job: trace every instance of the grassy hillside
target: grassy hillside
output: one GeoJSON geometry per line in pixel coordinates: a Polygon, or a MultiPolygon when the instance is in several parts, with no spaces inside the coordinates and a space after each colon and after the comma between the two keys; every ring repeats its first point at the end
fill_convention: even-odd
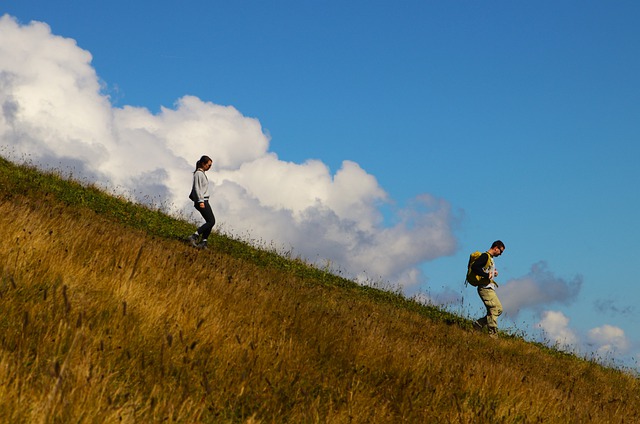
{"type": "Polygon", "coordinates": [[[195,227],[100,192],[0,160],[0,422],[83,423],[123,422],[238,423],[616,423],[640,421],[640,388],[635,377],[510,336],[495,340],[474,332],[466,320],[431,307],[422,306],[396,294],[360,286],[295,261],[217,235],[210,239],[210,251],[197,251],[180,240],[195,227]]]}

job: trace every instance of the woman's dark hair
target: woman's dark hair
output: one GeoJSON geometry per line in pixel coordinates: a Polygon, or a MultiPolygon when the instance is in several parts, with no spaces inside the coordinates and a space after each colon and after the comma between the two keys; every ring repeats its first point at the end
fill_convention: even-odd
{"type": "Polygon", "coordinates": [[[201,168],[202,168],[203,165],[213,160],[209,157],[210,156],[204,155],[196,162],[196,171],[201,168]]]}

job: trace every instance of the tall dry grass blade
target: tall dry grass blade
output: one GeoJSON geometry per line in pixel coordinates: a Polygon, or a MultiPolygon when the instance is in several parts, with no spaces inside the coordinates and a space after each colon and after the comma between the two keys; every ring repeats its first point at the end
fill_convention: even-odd
{"type": "Polygon", "coordinates": [[[140,259],[142,255],[144,245],[141,245],[139,249],[130,274],[129,279],[129,280],[133,280],[134,277],[136,273],[140,259]]]}

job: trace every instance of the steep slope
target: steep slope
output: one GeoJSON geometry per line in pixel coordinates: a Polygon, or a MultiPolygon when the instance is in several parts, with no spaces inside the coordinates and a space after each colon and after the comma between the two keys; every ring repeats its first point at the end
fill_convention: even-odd
{"type": "Polygon", "coordinates": [[[196,251],[177,238],[194,227],[89,188],[0,161],[0,422],[284,422],[468,423],[523,422],[637,422],[640,418],[638,380],[633,376],[515,338],[492,339],[471,331],[467,321],[434,308],[422,306],[395,294],[364,287],[311,268],[302,262],[252,248],[219,235],[213,238],[210,251],[196,251]]]}

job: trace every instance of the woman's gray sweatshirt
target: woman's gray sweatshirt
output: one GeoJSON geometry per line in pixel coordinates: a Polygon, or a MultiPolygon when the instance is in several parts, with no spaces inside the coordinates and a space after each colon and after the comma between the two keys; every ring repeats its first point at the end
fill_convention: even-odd
{"type": "Polygon", "coordinates": [[[194,173],[192,190],[190,197],[194,202],[199,203],[203,202],[209,199],[209,183],[204,171],[199,169],[194,173]]]}

